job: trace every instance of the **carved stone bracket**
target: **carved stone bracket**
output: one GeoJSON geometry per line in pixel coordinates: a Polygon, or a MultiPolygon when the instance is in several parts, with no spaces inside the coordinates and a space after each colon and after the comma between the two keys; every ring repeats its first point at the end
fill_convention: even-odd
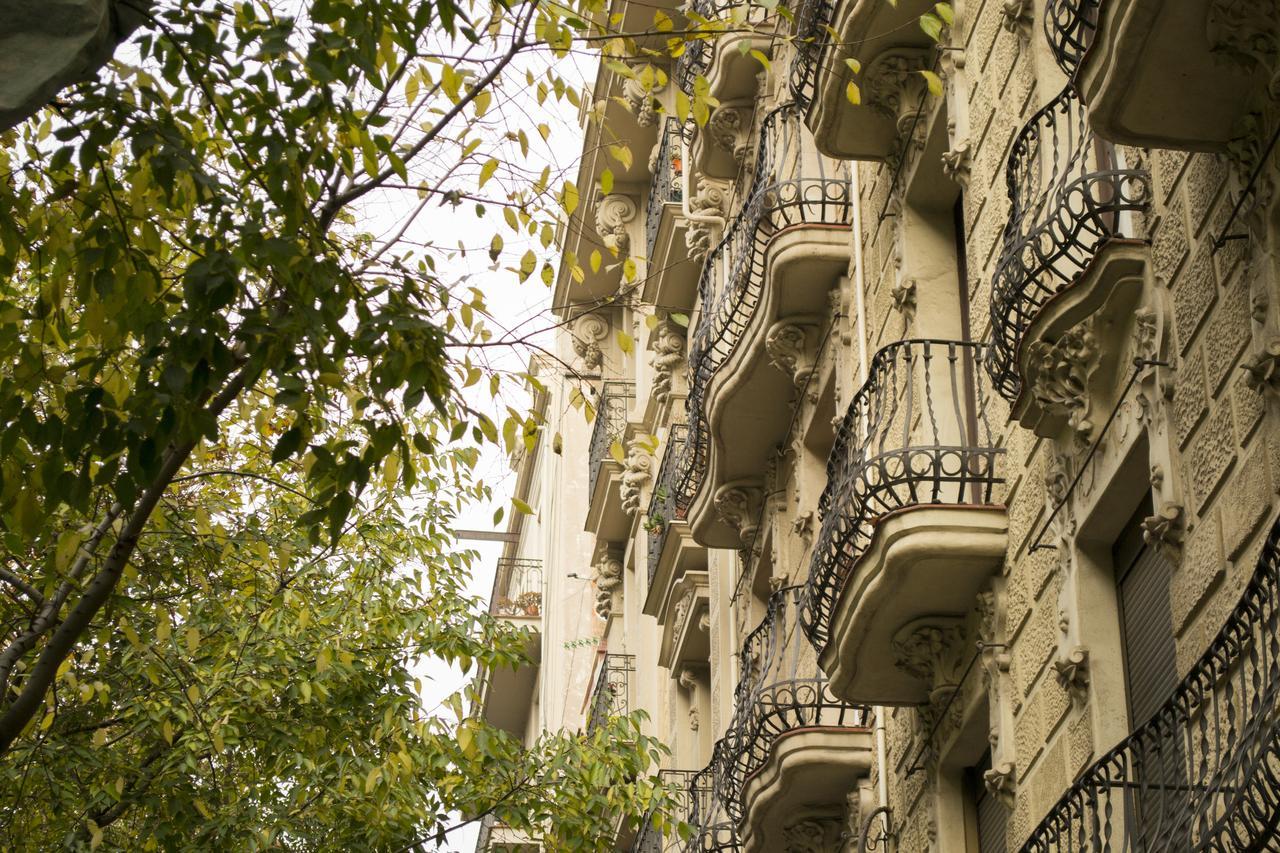
{"type": "Polygon", "coordinates": [[[636,117],[637,124],[643,127],[653,126],[657,119],[657,111],[655,107],[655,96],[665,90],[665,83],[659,83],[658,75],[653,72],[651,67],[646,71],[646,66],[633,67],[636,72],[635,76],[627,77],[622,83],[622,97],[631,111],[636,117]]]}
{"type": "Polygon", "coordinates": [[[1155,514],[1144,519],[1141,524],[1144,541],[1151,545],[1161,547],[1175,563],[1180,557],[1185,529],[1184,507],[1179,504],[1171,502],[1164,502],[1155,514]]]}
{"type": "Polygon", "coordinates": [[[966,137],[955,142],[952,148],[941,155],[943,172],[946,177],[962,187],[967,188],[970,182],[971,166],[971,141],[966,137]]]}
{"type": "Polygon", "coordinates": [[[693,219],[688,222],[685,239],[690,259],[696,263],[702,262],[711,249],[723,227],[725,214],[726,196],[724,189],[717,185],[704,180],[700,182],[698,191],[689,198],[689,212],[697,217],[708,217],[704,219],[693,219]]]}
{"type": "Polygon", "coordinates": [[[797,391],[804,389],[815,368],[819,338],[818,334],[820,318],[806,316],[789,318],[774,323],[767,333],[765,345],[772,364],[791,379],[797,391]]]}
{"type": "Polygon", "coordinates": [[[631,241],[628,226],[636,217],[638,209],[636,202],[631,196],[619,193],[597,196],[595,208],[595,227],[605,246],[622,258],[630,254],[631,241]]]}
{"type": "Polygon", "coordinates": [[[922,114],[927,108],[927,82],[919,72],[928,69],[926,52],[913,49],[895,49],[886,51],[871,62],[863,74],[865,102],[895,122],[898,135],[890,159],[904,158],[909,159],[922,148],[928,123],[922,114]]]}
{"type": "Polygon", "coordinates": [[[1053,664],[1055,681],[1079,704],[1087,702],[1089,678],[1089,652],[1086,647],[1077,646],[1069,653],[1054,660],[1053,664]]]}
{"type": "Polygon", "coordinates": [[[572,344],[575,353],[581,361],[582,371],[589,373],[597,373],[603,365],[603,351],[601,345],[608,333],[608,325],[604,318],[596,314],[584,314],[575,320],[572,327],[572,344]]]}
{"type": "Polygon", "coordinates": [[[706,131],[711,142],[717,147],[731,154],[735,162],[741,165],[745,160],[748,153],[752,120],[750,111],[747,107],[724,105],[712,111],[706,125],[706,131]]]}
{"type": "Polygon", "coordinates": [[[1254,353],[1242,362],[1241,367],[1246,373],[1245,381],[1250,388],[1260,393],[1264,391],[1280,392],[1280,338],[1275,338],[1264,345],[1261,350],[1254,353]]]}
{"type": "Polygon", "coordinates": [[[758,530],[761,513],[762,491],[758,486],[749,484],[727,484],[718,490],[713,500],[715,510],[722,521],[736,530],[742,547],[749,548],[754,544],[758,530]]]}
{"type": "Polygon", "coordinates": [[[783,831],[784,847],[790,853],[825,853],[829,851],[839,849],[844,830],[843,815],[807,815],[785,826],[783,831]]]}
{"type": "Polygon", "coordinates": [[[1002,28],[1023,38],[1030,38],[1033,29],[1034,19],[1033,0],[1003,0],[1001,7],[1002,28]]]}
{"type": "Polygon", "coordinates": [[[1084,439],[1090,438],[1093,430],[1089,381],[1099,364],[1099,348],[1091,328],[1085,323],[1063,333],[1056,342],[1034,341],[1028,349],[1028,378],[1033,396],[1045,409],[1065,415],[1070,427],[1084,439]]]}
{"type": "Polygon", "coordinates": [[[902,315],[906,323],[911,323],[916,314],[918,300],[916,279],[909,277],[905,277],[890,290],[893,309],[902,315]]]}
{"type": "Polygon", "coordinates": [[[1010,809],[1014,807],[1016,791],[1016,769],[1013,762],[1003,762],[984,772],[983,782],[988,791],[1002,803],[1005,807],[1010,809]]]}
{"type": "Polygon", "coordinates": [[[622,556],[619,550],[606,542],[598,546],[594,562],[594,572],[593,581],[597,589],[596,612],[606,620],[612,612],[615,602],[615,597],[621,593],[623,571],[622,556]]]}
{"type": "Polygon", "coordinates": [[[663,319],[655,329],[650,339],[651,351],[649,362],[654,370],[652,393],[656,401],[661,405],[666,405],[670,398],[676,375],[685,363],[686,334],[684,329],[668,319],[663,319]]]}
{"type": "Polygon", "coordinates": [[[633,439],[629,444],[623,472],[621,476],[620,493],[622,509],[626,514],[633,516],[640,512],[643,492],[652,479],[652,461],[648,446],[640,439],[633,439]]]}

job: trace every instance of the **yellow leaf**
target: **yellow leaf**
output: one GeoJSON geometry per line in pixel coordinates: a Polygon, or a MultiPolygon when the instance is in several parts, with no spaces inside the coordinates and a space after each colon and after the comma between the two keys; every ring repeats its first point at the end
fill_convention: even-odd
{"type": "MultiPolygon", "coordinates": [[[[751,56],[757,60],[766,72],[770,70],[771,66],[769,59],[763,52],[758,49],[750,49],[749,54],[751,56]]],[[[745,39],[743,44],[750,44],[745,39]]]]}
{"type": "Polygon", "coordinates": [[[196,704],[199,700],[200,696],[200,691],[198,685],[192,684],[187,688],[186,693],[187,698],[192,704],[196,704]]]}
{"type": "Polygon", "coordinates": [[[380,768],[374,768],[368,775],[364,784],[364,789],[365,793],[371,793],[377,785],[381,775],[381,771],[380,768]]]}
{"type": "Polygon", "coordinates": [[[601,267],[603,259],[599,250],[592,250],[589,261],[592,272],[595,273],[599,271],[601,267]]]}
{"type": "Polygon", "coordinates": [[[655,329],[659,323],[658,318],[656,314],[650,314],[645,317],[645,325],[647,329],[651,331],[655,329]]]}
{"type": "Polygon", "coordinates": [[[631,354],[634,350],[634,339],[629,334],[619,329],[616,333],[616,337],[619,347],[624,354],[631,354]]]}
{"type": "Polygon", "coordinates": [[[482,117],[487,111],[492,99],[492,94],[489,90],[485,89],[478,92],[474,98],[473,102],[476,117],[482,117]]]}
{"type": "Polygon", "coordinates": [[[611,444],[609,448],[609,453],[612,458],[620,464],[625,464],[625,452],[621,442],[615,439],[611,444]]]}
{"type": "Polygon", "coordinates": [[[923,69],[918,72],[926,79],[929,92],[937,98],[943,94],[943,84],[941,78],[932,71],[923,69]]]}
{"type": "Polygon", "coordinates": [[[299,686],[301,691],[304,703],[309,703],[312,695],[312,687],[310,683],[306,681],[302,681],[299,686]]]}
{"type": "Polygon", "coordinates": [[[860,89],[856,83],[852,81],[848,81],[846,88],[846,97],[849,102],[854,105],[860,105],[861,102],[860,89]]]}
{"type": "Polygon", "coordinates": [[[856,58],[846,58],[844,61],[846,65],[852,73],[857,74],[861,72],[861,64],[856,58]]]}
{"type": "Polygon", "coordinates": [[[532,515],[533,511],[530,505],[518,498],[512,497],[512,503],[515,509],[522,514],[527,515],[532,515]]]}
{"type": "Polygon", "coordinates": [[[561,205],[567,215],[572,215],[578,206],[579,200],[579,192],[575,185],[571,182],[565,182],[561,195],[561,205]]]}
{"type": "Polygon", "coordinates": [[[162,611],[157,617],[156,627],[155,631],[157,642],[162,644],[167,642],[171,635],[171,626],[169,616],[167,612],[162,611]]]}
{"type": "Polygon", "coordinates": [[[602,171],[600,179],[601,191],[606,195],[612,193],[614,184],[614,176],[611,170],[607,168],[602,171]]]}
{"type": "Polygon", "coordinates": [[[188,654],[193,656],[197,653],[199,646],[201,637],[200,632],[195,626],[188,628],[185,633],[185,641],[188,654]]]}
{"type": "Polygon", "coordinates": [[[105,745],[108,738],[108,734],[105,728],[96,730],[92,738],[92,743],[95,748],[105,745]]]}
{"type": "Polygon", "coordinates": [[[43,731],[48,730],[53,724],[55,715],[52,713],[48,713],[41,719],[40,728],[43,731]]]}
{"type": "Polygon", "coordinates": [[[165,720],[162,725],[162,735],[168,745],[172,745],[174,738],[174,730],[172,724],[169,720],[165,720]]]}
{"type": "Polygon", "coordinates": [[[324,673],[330,668],[332,656],[331,651],[327,646],[318,653],[316,661],[316,670],[318,674],[324,673]]]}
{"type": "Polygon", "coordinates": [[[481,187],[493,176],[497,169],[499,164],[498,160],[491,158],[482,166],[479,177],[477,186],[481,187]]]}

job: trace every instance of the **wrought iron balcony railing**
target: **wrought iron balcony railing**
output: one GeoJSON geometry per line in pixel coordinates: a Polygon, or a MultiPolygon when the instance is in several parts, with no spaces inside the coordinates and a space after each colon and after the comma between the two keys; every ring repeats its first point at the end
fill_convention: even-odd
{"type": "Polygon", "coordinates": [[[606,654],[603,658],[591,696],[587,719],[587,734],[593,733],[611,717],[624,716],[630,712],[630,674],[635,671],[634,655],[618,654],[606,654]]]}
{"type": "Polygon", "coordinates": [[[1099,18],[1099,13],[1103,0],[1048,0],[1044,18],[1044,31],[1052,52],[1058,65],[1069,77],[1074,75],[1093,40],[1099,18]]]}
{"type": "Polygon", "coordinates": [[[543,577],[541,560],[499,558],[490,605],[490,614],[511,617],[540,615],[542,603],[542,589],[543,577]]]}
{"type": "Polygon", "coordinates": [[[747,638],[739,654],[740,679],[734,694],[734,713],[717,753],[718,763],[715,775],[715,792],[730,818],[740,824],[744,817],[743,791],[748,779],[764,765],[778,736],[795,729],[818,727],[864,727],[869,721],[869,708],[842,702],[830,694],[812,653],[800,634],[798,617],[804,586],[784,587],[771,595],[764,620],[747,638]]]}
{"type": "Polygon", "coordinates": [[[1280,845],[1280,645],[1280,522],[1272,529],[1251,581],[1214,641],[1162,707],[1148,720],[1089,768],[1036,828],[1023,850],[1036,852],[1122,850],[1167,853],[1178,851],[1276,850],[1280,845]]]}
{"type": "Polygon", "coordinates": [[[705,768],[697,773],[690,782],[690,809],[687,821],[692,829],[692,833],[684,848],[685,853],[738,853],[740,848],[735,823],[725,815],[723,806],[717,798],[714,783],[716,769],[720,766],[720,755],[726,744],[723,738],[716,743],[711,760],[705,768]]]}
{"type": "Polygon", "coordinates": [[[675,117],[668,117],[665,121],[653,164],[652,179],[649,189],[646,212],[646,259],[653,264],[655,245],[663,213],[667,204],[678,204],[682,201],[683,185],[683,123],[675,117]]]}
{"type": "MultiPolygon", "coordinates": [[[[660,781],[674,788],[675,807],[670,817],[672,825],[682,822],[692,824],[690,820],[695,794],[693,784],[699,775],[699,771],[685,770],[663,770],[658,773],[660,781]]],[[[683,844],[678,834],[674,831],[666,835],[654,826],[651,813],[643,820],[631,849],[633,853],[663,853],[682,849],[683,844]]]]}
{"type": "Polygon", "coordinates": [[[986,409],[993,392],[980,367],[987,347],[978,343],[937,340],[902,340],[884,347],[873,357],[867,379],[850,404],[842,420],[827,465],[827,484],[818,504],[822,525],[814,550],[800,618],[809,639],[820,652],[827,644],[835,604],[846,579],[869,543],[876,519],[886,513],[916,504],[987,504],[992,501],[994,486],[1002,481],[996,465],[1001,454],[986,409]]]}
{"type": "Polygon", "coordinates": [[[681,465],[686,453],[688,430],[687,424],[674,424],[670,429],[647,512],[648,546],[648,585],[653,585],[671,522],[684,520],[684,512],[677,508],[675,497],[681,471],[681,465]]]}
{"type": "Polygon", "coordinates": [[[835,0],[802,0],[796,9],[795,38],[796,53],[789,70],[791,95],[793,99],[807,109],[816,95],[817,78],[820,70],[822,55],[828,34],[834,18],[835,0]]]}
{"type": "Polygon", "coordinates": [[[709,439],[704,406],[710,382],[736,348],[757,309],[764,290],[764,270],[768,243],[779,231],[799,225],[850,226],[852,208],[846,167],[842,164],[832,166],[816,152],[805,128],[802,108],[793,102],[774,109],[763,121],[747,200],[704,265],[699,282],[700,314],[690,351],[690,394],[687,400],[690,438],[676,499],[679,510],[686,511],[699,487],[707,459],[709,439]]]}
{"type": "Polygon", "coordinates": [[[589,472],[588,489],[594,489],[601,466],[605,460],[611,456],[611,447],[615,441],[621,443],[625,438],[629,405],[634,400],[635,388],[633,381],[605,381],[603,385],[596,413],[596,419],[593,427],[588,458],[589,472]]]}
{"type": "Polygon", "coordinates": [[[992,345],[986,366],[999,392],[1011,402],[1017,398],[1021,384],[1018,363],[1020,345],[1026,330],[1049,299],[1075,283],[1105,243],[1132,230],[1127,219],[1134,213],[1146,210],[1150,200],[1150,182],[1147,170],[1126,167],[1115,147],[1096,137],[1089,127],[1085,107],[1071,84],[1032,117],[1016,139],[1008,160],[1006,177],[1011,203],[1010,218],[1005,228],[991,295],[992,345]]]}

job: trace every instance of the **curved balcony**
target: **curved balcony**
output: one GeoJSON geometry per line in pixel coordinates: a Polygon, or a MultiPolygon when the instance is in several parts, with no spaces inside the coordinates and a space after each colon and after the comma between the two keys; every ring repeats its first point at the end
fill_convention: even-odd
{"type": "Polygon", "coordinates": [[[593,733],[610,718],[624,716],[630,713],[630,678],[635,669],[635,659],[633,655],[621,654],[606,654],[601,660],[595,683],[590,697],[586,723],[587,734],[593,733]]]}
{"type": "Polygon", "coordinates": [[[686,312],[692,308],[701,265],[691,257],[687,241],[688,223],[683,214],[685,175],[688,165],[684,162],[686,137],[692,135],[692,122],[684,123],[673,117],[668,117],[665,121],[659,143],[653,157],[653,175],[646,206],[646,271],[641,297],[648,303],[665,306],[669,311],[686,312]]]}
{"type": "Polygon", "coordinates": [[[597,406],[588,453],[588,477],[589,503],[585,529],[594,532],[598,538],[613,541],[622,539],[630,528],[630,521],[622,506],[621,479],[624,469],[621,459],[625,457],[629,410],[635,398],[635,384],[631,381],[611,381],[603,383],[597,406]]]}
{"type": "Polygon", "coordinates": [[[1215,639],[1163,706],[1147,721],[1090,767],[1035,829],[1024,851],[1096,851],[1273,850],[1280,846],[1280,705],[1280,532],[1279,523],[1272,530],[1251,581],[1215,639]]]}
{"type": "Polygon", "coordinates": [[[998,464],[1002,455],[988,408],[994,396],[980,369],[986,347],[978,343],[931,340],[903,340],[886,346],[874,355],[867,380],[851,402],[841,422],[827,466],[828,483],[819,502],[820,528],[801,607],[801,621],[836,695],[860,702],[894,704],[924,701],[929,688],[894,665],[897,632],[922,616],[962,615],[974,605],[978,591],[1005,558],[1005,509],[992,505],[996,485],[1004,481],[998,464]]]}
{"type": "Polygon", "coordinates": [[[804,104],[818,149],[832,158],[855,160],[886,160],[898,151],[899,127],[905,110],[918,110],[927,89],[917,71],[928,68],[926,57],[935,44],[917,23],[922,15],[935,11],[933,0],[850,0],[841,4],[832,0],[803,0],[796,14],[796,55],[790,70],[790,88],[795,101],[804,104]],[[845,95],[850,81],[861,88],[861,102],[855,106],[845,95]],[[861,63],[862,71],[855,76],[846,63],[851,58],[861,63]]]}
{"type": "Polygon", "coordinates": [[[1188,0],[1155,3],[1150,0],[1048,0],[1044,23],[1045,33],[1059,66],[1072,78],[1090,109],[1089,122],[1105,139],[1134,145],[1193,150],[1223,150],[1242,131],[1242,121],[1272,84],[1280,27],[1273,8],[1264,3],[1188,0]]]}
{"type": "Polygon", "coordinates": [[[785,435],[791,412],[777,403],[794,395],[793,380],[769,363],[764,341],[775,318],[822,318],[827,310],[829,289],[846,269],[851,208],[850,189],[843,167],[830,168],[806,141],[800,107],[792,102],[775,109],[761,122],[760,141],[747,199],[705,264],[699,283],[700,312],[690,351],[689,443],[676,494],[676,510],[686,514],[698,541],[712,547],[740,547],[739,534],[709,511],[715,487],[760,475],[766,455],[785,435]],[[733,453],[717,452],[714,431],[720,423],[733,425],[733,453]],[[786,288],[769,284],[786,278],[786,288]]]}
{"type": "Polygon", "coordinates": [[[1036,320],[1053,298],[1082,282],[1089,288],[1108,287],[1107,250],[1133,231],[1132,214],[1146,210],[1150,202],[1150,179],[1146,169],[1127,168],[1114,148],[1098,139],[1088,127],[1085,107],[1071,85],[1034,115],[1015,140],[1005,173],[1012,209],[1004,233],[991,294],[992,342],[986,365],[998,392],[1012,403],[1018,400],[1026,375],[1022,361],[1029,350],[1028,339],[1037,337],[1036,320]]]}
{"type": "Polygon", "coordinates": [[[740,679],[734,695],[734,714],[716,753],[715,792],[729,818],[735,822],[745,850],[783,850],[782,833],[799,808],[810,810],[843,807],[845,796],[854,788],[857,778],[870,772],[869,709],[840,701],[829,692],[810,650],[801,638],[797,616],[804,587],[792,585],[772,594],[764,620],[747,638],[739,655],[740,679]]]}
{"type": "Polygon", "coordinates": [[[763,35],[750,31],[768,22],[772,14],[770,9],[755,3],[741,3],[736,0],[693,0],[687,14],[691,24],[712,24],[710,36],[687,40],[684,51],[677,60],[673,76],[677,86],[686,93],[692,92],[694,81],[701,76],[707,78],[710,91],[717,99],[724,101],[756,96],[756,76],[763,70],[759,62],[748,54],[752,47],[770,53],[770,40],[763,35]],[[714,33],[715,22],[730,22],[734,32],[725,34],[714,33]]]}

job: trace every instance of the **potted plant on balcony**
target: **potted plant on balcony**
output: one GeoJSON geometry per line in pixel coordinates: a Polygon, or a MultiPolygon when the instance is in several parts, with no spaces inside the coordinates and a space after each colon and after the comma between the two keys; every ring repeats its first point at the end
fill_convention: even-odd
{"type": "Polygon", "coordinates": [[[532,616],[536,616],[540,614],[541,593],[536,591],[530,591],[522,593],[518,596],[515,602],[515,607],[525,615],[532,616]]]}

